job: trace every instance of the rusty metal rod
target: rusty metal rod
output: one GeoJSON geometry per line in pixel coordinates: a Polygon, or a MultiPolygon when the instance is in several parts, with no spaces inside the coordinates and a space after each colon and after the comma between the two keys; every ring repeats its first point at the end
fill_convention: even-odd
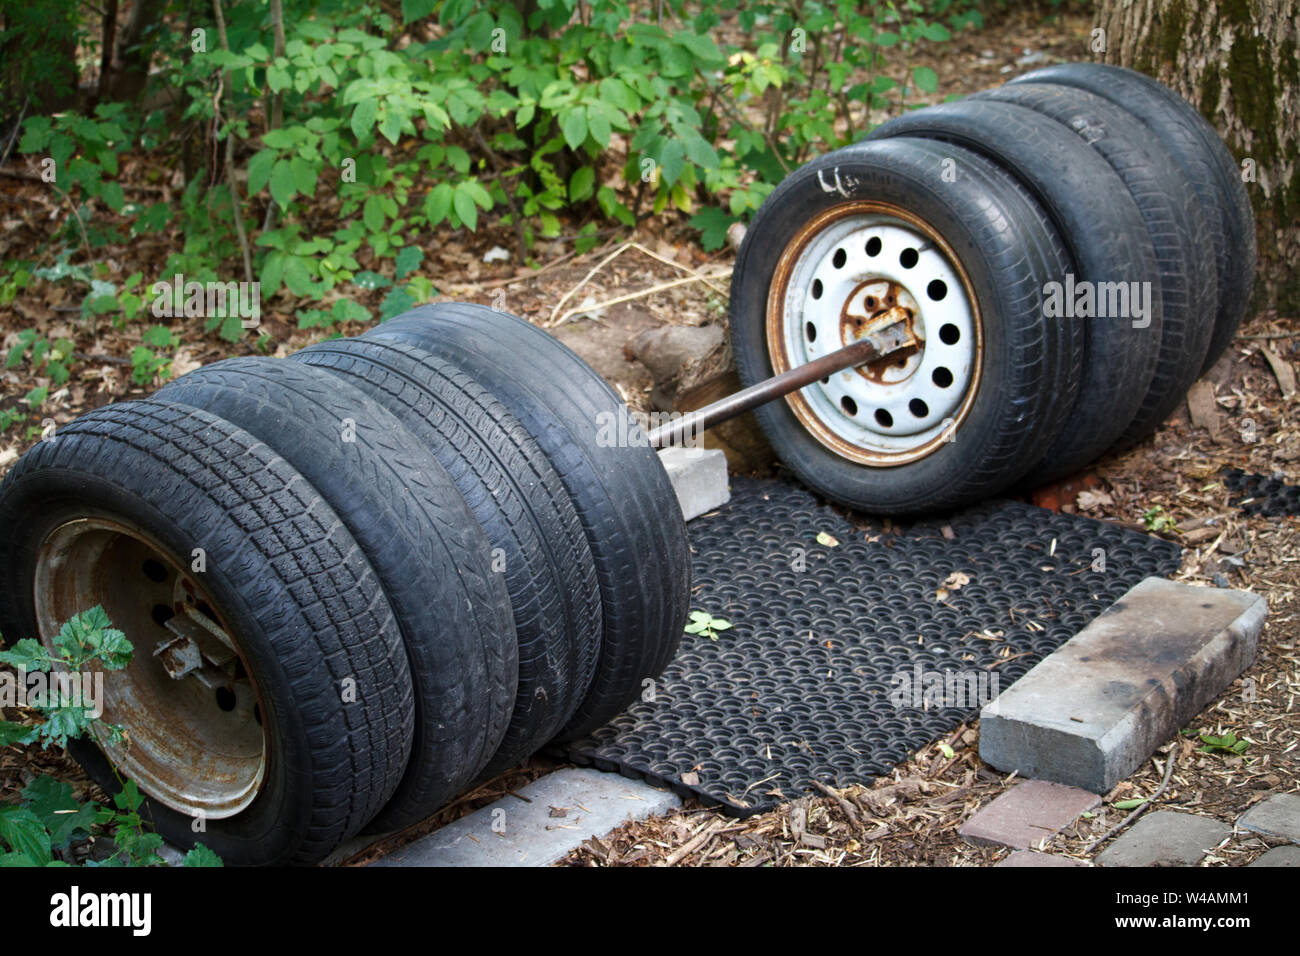
{"type": "Polygon", "coordinates": [[[845,369],[857,366],[916,344],[904,321],[897,321],[881,328],[850,345],[749,387],[653,429],[647,436],[651,447],[662,448],[681,443],[693,433],[700,432],[761,405],[791,393],[845,369]]]}

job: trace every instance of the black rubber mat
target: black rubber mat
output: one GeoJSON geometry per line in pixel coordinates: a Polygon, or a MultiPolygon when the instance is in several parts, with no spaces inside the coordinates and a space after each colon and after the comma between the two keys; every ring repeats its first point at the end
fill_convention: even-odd
{"type": "Polygon", "coordinates": [[[731,815],[746,816],[809,791],[813,780],[832,785],[868,782],[978,712],[980,699],[962,701],[959,691],[992,691],[993,674],[1003,690],[1147,575],[1167,575],[1178,568],[1181,550],[1170,542],[1095,521],[1006,501],[884,532],[877,522],[862,530],[800,486],[733,478],[731,504],[689,526],[694,559],[693,608],[730,621],[734,627],[708,635],[687,635],[675,660],[638,703],[597,733],[567,747],[569,759],[634,776],[721,804],[731,815]],[[936,689],[934,677],[945,671],[968,678],[967,684],[936,689]]]}
{"type": "Polygon", "coordinates": [[[1224,486],[1229,490],[1240,493],[1228,500],[1231,505],[1239,506],[1245,514],[1275,517],[1300,515],[1300,486],[1289,485],[1274,477],[1247,473],[1239,469],[1227,469],[1223,475],[1224,486]]]}

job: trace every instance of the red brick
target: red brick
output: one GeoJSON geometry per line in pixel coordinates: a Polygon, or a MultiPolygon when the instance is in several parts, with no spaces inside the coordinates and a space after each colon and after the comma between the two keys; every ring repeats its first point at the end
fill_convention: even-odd
{"type": "Polygon", "coordinates": [[[975,845],[999,845],[1017,849],[1036,847],[1074,821],[1084,812],[1098,805],[1101,799],[1095,794],[1078,788],[1036,780],[1027,780],[998,797],[971,817],[959,830],[961,836],[975,845]]]}

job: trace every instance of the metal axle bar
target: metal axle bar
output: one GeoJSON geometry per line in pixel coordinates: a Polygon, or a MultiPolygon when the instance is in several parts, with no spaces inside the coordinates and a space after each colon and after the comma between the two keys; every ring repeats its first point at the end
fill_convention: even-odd
{"type": "Polygon", "coordinates": [[[737,392],[654,429],[648,435],[649,445],[660,448],[683,443],[691,434],[700,432],[850,367],[855,367],[917,344],[905,321],[900,320],[880,328],[850,345],[737,392]]]}

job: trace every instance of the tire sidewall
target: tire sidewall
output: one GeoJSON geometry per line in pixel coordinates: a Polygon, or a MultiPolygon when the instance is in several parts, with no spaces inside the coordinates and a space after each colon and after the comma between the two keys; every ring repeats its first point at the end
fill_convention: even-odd
{"type": "MultiPolygon", "coordinates": [[[[247,856],[252,845],[259,857],[288,863],[297,849],[293,841],[310,825],[311,807],[304,788],[296,801],[288,781],[311,772],[306,732],[294,708],[285,704],[293,699],[291,687],[269,635],[240,596],[249,588],[271,588],[276,577],[269,567],[252,567],[244,556],[224,555],[217,526],[230,520],[214,510],[214,521],[202,528],[183,528],[140,496],[93,475],[67,471],[37,471],[7,484],[0,519],[8,530],[8,544],[1,552],[5,567],[1,605],[12,610],[13,618],[2,622],[10,640],[28,636],[39,639],[33,594],[38,547],[50,532],[69,519],[92,517],[131,522],[175,558],[187,554],[199,543],[208,550],[203,585],[218,606],[257,682],[269,750],[264,778],[258,794],[250,805],[230,818],[204,820],[202,830],[196,830],[196,819],[147,796],[139,812],[167,840],[186,848],[200,841],[222,857],[247,856]],[[232,579],[222,569],[240,566],[240,574],[232,579]]],[[[68,751],[107,793],[116,794],[123,786],[104,751],[88,737],[68,741],[68,751]]],[[[152,652],[135,639],[134,656],[152,652]]],[[[282,604],[292,606],[291,595],[283,594],[282,604]]],[[[162,489],[155,489],[154,500],[163,500],[162,489]]]]}

